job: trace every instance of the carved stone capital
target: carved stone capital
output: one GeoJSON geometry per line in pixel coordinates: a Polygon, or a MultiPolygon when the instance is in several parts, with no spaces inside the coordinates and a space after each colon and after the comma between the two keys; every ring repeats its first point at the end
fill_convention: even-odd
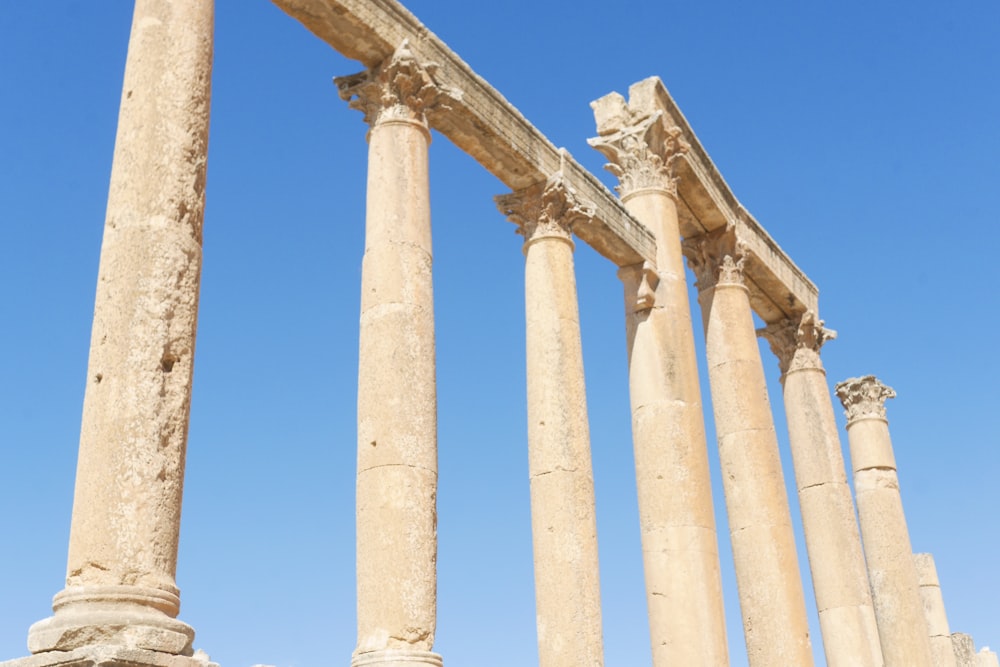
{"type": "Polygon", "coordinates": [[[823,369],[819,353],[822,346],[825,342],[836,338],[836,331],[824,328],[824,322],[818,319],[814,311],[807,311],[798,318],[786,318],[757,330],[758,335],[768,340],[771,349],[778,359],[782,377],[791,372],[804,369],[823,369]]]}
{"type": "Polygon", "coordinates": [[[518,233],[524,236],[526,245],[540,238],[549,237],[556,237],[572,242],[571,235],[573,225],[581,221],[588,222],[594,218],[595,210],[593,206],[579,199],[575,190],[565,180],[561,172],[557,172],[546,181],[512,193],[495,197],[496,206],[510,221],[518,225],[518,233]]]}
{"type": "Polygon", "coordinates": [[[622,107],[599,125],[600,136],[588,140],[588,144],[603,154],[610,162],[604,166],[620,180],[616,189],[622,197],[639,190],[650,188],[664,190],[676,198],[678,178],[675,173],[675,162],[691,148],[682,136],[682,130],[676,126],[666,126],[663,112],[659,111],[644,117],[630,110],[623,99],[619,97],[622,107]]]}
{"type": "Polygon", "coordinates": [[[694,271],[696,278],[696,287],[702,291],[721,285],[737,285],[741,286],[745,285],[743,272],[747,253],[746,244],[737,238],[733,226],[728,226],[699,236],[683,240],[682,249],[689,267],[694,271]]]}
{"type": "Polygon", "coordinates": [[[886,419],[885,400],[896,396],[895,391],[881,382],[873,375],[856,378],[852,378],[840,383],[835,387],[835,391],[844,406],[849,425],[856,420],[868,418],[886,419]]]}
{"type": "Polygon", "coordinates": [[[347,101],[350,108],[363,112],[365,121],[372,128],[381,123],[395,120],[415,122],[427,127],[426,112],[444,105],[444,90],[435,82],[436,64],[420,61],[412,51],[408,41],[404,40],[393,55],[374,68],[351,75],[333,78],[341,99],[347,101]]]}

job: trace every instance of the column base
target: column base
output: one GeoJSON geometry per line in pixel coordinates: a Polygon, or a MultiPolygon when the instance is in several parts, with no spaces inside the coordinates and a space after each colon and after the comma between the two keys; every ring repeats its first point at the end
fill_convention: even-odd
{"type": "MultiPolygon", "coordinates": [[[[441,656],[435,653],[427,651],[407,649],[385,649],[353,655],[351,667],[413,667],[417,665],[429,665],[435,667],[443,667],[443,661],[441,656]]],[[[0,664],[0,667],[7,666],[0,664]]]]}
{"type": "Polygon", "coordinates": [[[181,656],[143,649],[109,645],[95,645],[68,651],[48,651],[27,657],[1,662],[0,667],[219,667],[202,651],[196,651],[192,656],[181,656]]]}
{"type": "Polygon", "coordinates": [[[55,596],[53,604],[54,615],[32,625],[28,633],[28,649],[33,654],[48,652],[69,652],[88,647],[117,647],[150,651],[179,656],[190,656],[195,634],[193,628],[173,617],[180,604],[176,595],[155,589],[131,586],[87,586],[67,588],[55,596]]]}

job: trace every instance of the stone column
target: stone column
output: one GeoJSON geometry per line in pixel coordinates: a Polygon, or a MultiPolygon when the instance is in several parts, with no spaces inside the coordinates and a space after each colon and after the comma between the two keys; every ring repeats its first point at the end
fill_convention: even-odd
{"type": "Polygon", "coordinates": [[[609,169],[620,179],[619,191],[627,210],[655,234],[657,245],[656,262],[623,267],[619,272],[624,284],[633,437],[648,612],[654,667],[677,665],[715,667],[728,664],[728,657],[716,528],[714,518],[704,422],[685,271],[677,213],[677,182],[673,164],[688,148],[676,127],[666,127],[661,111],[642,116],[640,109],[630,110],[621,96],[613,93],[593,103],[600,136],[589,143],[610,159],[609,169]]]}
{"type": "MultiPolygon", "coordinates": [[[[176,619],[180,601],[175,580],[200,278],[213,38],[213,3],[209,0],[136,0],[127,56],[100,263],[83,413],[65,588],[53,598],[54,615],[31,626],[27,642],[32,653],[115,647],[190,656],[194,630],[176,619]]],[[[144,653],[133,658],[137,663],[151,659],[144,653]]]]}
{"type": "Polygon", "coordinates": [[[351,665],[409,666],[415,664],[442,665],[441,657],[432,652],[436,626],[436,515],[437,459],[435,358],[428,167],[429,132],[425,113],[438,103],[440,92],[433,79],[433,68],[419,61],[404,41],[392,57],[371,71],[336,79],[341,97],[363,112],[370,126],[365,247],[362,269],[358,409],[357,538],[356,542],[358,641],[351,665]]]}
{"type": "Polygon", "coordinates": [[[934,667],[957,667],[950,631],[938,577],[933,556],[927,553],[913,555],[917,572],[920,596],[928,628],[934,667]]]}
{"type": "Polygon", "coordinates": [[[749,664],[753,667],[774,667],[778,665],[812,666],[813,662],[802,585],[798,566],[792,525],[775,432],[743,269],[747,253],[731,228],[724,228],[683,242],[685,253],[696,274],[705,329],[710,383],[724,488],[749,664]]]}
{"type": "Polygon", "coordinates": [[[539,667],[598,667],[603,664],[596,517],[577,298],[573,262],[572,224],[592,218],[593,211],[578,201],[573,190],[557,174],[545,183],[497,198],[498,207],[524,234],[529,468],[539,654],[539,667]]]}
{"type": "Polygon", "coordinates": [[[997,654],[987,648],[982,648],[976,655],[977,662],[975,664],[976,667],[1000,667],[1000,661],[997,654]]]}
{"type": "Polygon", "coordinates": [[[973,639],[970,635],[962,633],[952,633],[952,639],[953,649],[957,667],[977,667],[977,657],[973,639]]]}
{"type": "Polygon", "coordinates": [[[836,392],[845,408],[852,463],[854,468],[856,501],[881,644],[886,667],[929,667],[933,665],[928,629],[918,588],[918,580],[900,495],[894,457],[885,412],[884,400],[895,396],[895,392],[871,375],[847,380],[837,385],[836,392]]]}
{"type": "Polygon", "coordinates": [[[848,485],[831,395],[819,352],[824,342],[835,337],[810,310],[800,316],[773,323],[757,332],[768,340],[779,361],[788,429],[805,537],[827,664],[831,667],[881,666],[883,661],[870,589],[851,492],[848,485]]]}

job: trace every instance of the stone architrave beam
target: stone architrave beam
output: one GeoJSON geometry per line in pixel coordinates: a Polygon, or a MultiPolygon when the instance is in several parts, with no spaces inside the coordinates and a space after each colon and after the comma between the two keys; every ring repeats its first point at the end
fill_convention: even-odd
{"type": "MultiPolygon", "coordinates": [[[[656,244],[653,234],[627,212],[622,204],[600,181],[553,144],[512,105],[396,0],[272,0],[275,4],[340,53],[371,68],[386,59],[407,39],[422,60],[437,63],[436,80],[451,93],[447,110],[428,114],[428,122],[514,191],[543,182],[558,171],[577,192],[594,206],[594,220],[573,230],[578,237],[620,267],[656,260],[656,244]]],[[[681,128],[692,152],[678,163],[680,232],[687,238],[730,224],[737,224],[737,235],[747,248],[746,276],[752,307],[768,324],[807,310],[818,312],[817,289],[747,211],[739,204],[659,78],[649,78],[630,87],[630,97],[663,111],[667,123],[681,128]]]]}

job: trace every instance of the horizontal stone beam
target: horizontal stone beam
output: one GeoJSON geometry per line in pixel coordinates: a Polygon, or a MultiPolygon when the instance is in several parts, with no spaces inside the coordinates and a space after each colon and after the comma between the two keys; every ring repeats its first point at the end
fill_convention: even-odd
{"type": "Polygon", "coordinates": [[[428,122],[514,191],[545,180],[561,169],[565,179],[577,192],[578,197],[595,207],[595,216],[591,224],[575,226],[574,232],[586,243],[620,267],[655,259],[655,240],[648,230],[628,214],[616,196],[566,152],[557,148],[512,105],[396,0],[271,0],[279,7],[340,53],[370,68],[387,59],[405,39],[420,59],[437,64],[435,79],[438,85],[450,92],[447,112],[428,113],[428,122]]]}
{"type": "Polygon", "coordinates": [[[629,90],[629,105],[633,107],[663,112],[666,125],[679,127],[690,148],[677,162],[680,223],[682,236],[688,238],[734,223],[737,237],[746,243],[750,256],[745,271],[749,281],[752,307],[765,322],[772,323],[808,310],[818,313],[818,290],[764,229],[738,201],[701,144],[688,122],[658,76],[652,77],[632,85],[629,90]]]}

